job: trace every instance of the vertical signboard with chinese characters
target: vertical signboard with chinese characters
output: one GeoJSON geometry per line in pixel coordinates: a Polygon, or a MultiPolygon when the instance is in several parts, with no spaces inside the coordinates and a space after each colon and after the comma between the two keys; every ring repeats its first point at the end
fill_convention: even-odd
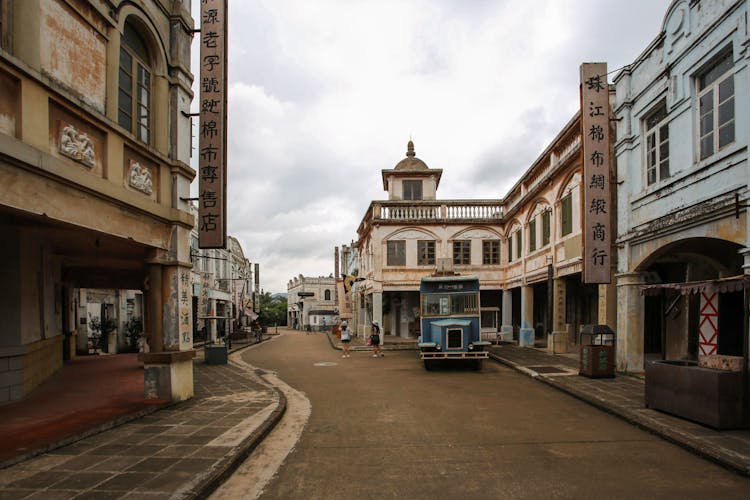
{"type": "Polygon", "coordinates": [[[191,319],[192,309],[191,282],[189,268],[183,267],[179,269],[178,286],[179,304],[178,308],[179,312],[179,320],[180,350],[184,350],[192,348],[193,344],[192,333],[192,323],[191,319]]]}
{"type": "Polygon", "coordinates": [[[611,227],[610,216],[611,208],[609,129],[609,98],[606,63],[583,63],[581,67],[581,120],[583,172],[582,221],[584,283],[611,283],[611,227]]]}
{"type": "Polygon", "coordinates": [[[199,167],[199,213],[198,224],[200,248],[226,248],[226,182],[227,178],[226,159],[226,134],[227,112],[226,106],[227,64],[227,0],[201,0],[200,58],[199,167]]]}

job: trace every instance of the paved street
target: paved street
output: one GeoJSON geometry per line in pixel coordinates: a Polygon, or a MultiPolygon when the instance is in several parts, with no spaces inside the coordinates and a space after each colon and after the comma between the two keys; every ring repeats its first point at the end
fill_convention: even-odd
{"type": "MultiPolygon", "coordinates": [[[[308,396],[313,409],[298,444],[266,487],[263,498],[558,498],[631,497],[737,498],[750,496],[750,481],[700,458],[563,393],[495,363],[487,362],[482,373],[455,370],[426,372],[413,351],[390,352],[383,358],[373,359],[369,353],[357,352],[345,359],[331,347],[325,336],[290,333],[241,355],[249,363],[278,373],[279,378],[308,396]]],[[[266,441],[279,439],[274,431],[266,441]]]]}

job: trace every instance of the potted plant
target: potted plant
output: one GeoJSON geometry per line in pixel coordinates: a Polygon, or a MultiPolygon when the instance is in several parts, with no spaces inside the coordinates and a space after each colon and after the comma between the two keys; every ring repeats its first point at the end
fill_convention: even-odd
{"type": "Polygon", "coordinates": [[[139,341],[143,332],[143,325],[142,318],[138,317],[132,317],[124,325],[126,339],[126,352],[139,352],[139,341]]]}
{"type": "Polygon", "coordinates": [[[89,319],[89,325],[92,332],[92,343],[95,351],[98,349],[105,352],[113,351],[116,349],[110,349],[110,334],[116,331],[117,327],[117,324],[115,320],[111,318],[106,318],[102,320],[97,316],[91,316],[89,319]]]}

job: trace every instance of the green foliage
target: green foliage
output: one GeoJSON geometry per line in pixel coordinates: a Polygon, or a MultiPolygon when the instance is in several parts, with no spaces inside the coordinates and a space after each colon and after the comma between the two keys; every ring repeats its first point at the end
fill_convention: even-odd
{"type": "Polygon", "coordinates": [[[124,326],[125,330],[128,351],[133,352],[138,352],[138,341],[143,331],[143,325],[142,318],[138,317],[133,317],[126,322],[124,326]]]}
{"type": "Polygon", "coordinates": [[[282,296],[273,296],[268,292],[261,292],[259,296],[260,307],[259,318],[259,322],[264,326],[271,326],[275,325],[282,326],[286,326],[287,312],[287,299],[282,296]]]}

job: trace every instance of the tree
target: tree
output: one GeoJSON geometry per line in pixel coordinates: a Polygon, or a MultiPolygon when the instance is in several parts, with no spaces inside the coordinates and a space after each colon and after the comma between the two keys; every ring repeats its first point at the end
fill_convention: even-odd
{"type": "Polygon", "coordinates": [[[261,292],[259,296],[259,320],[262,325],[267,326],[276,325],[285,326],[287,317],[287,299],[282,296],[273,296],[268,292],[261,292]]]}

